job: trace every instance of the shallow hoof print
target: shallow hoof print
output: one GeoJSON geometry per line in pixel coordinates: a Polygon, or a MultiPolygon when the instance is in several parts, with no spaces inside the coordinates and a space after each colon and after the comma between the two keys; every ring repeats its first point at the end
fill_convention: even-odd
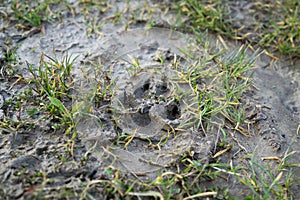
{"type": "Polygon", "coordinates": [[[37,157],[30,155],[25,155],[27,156],[22,156],[13,160],[11,164],[11,168],[14,169],[19,169],[17,170],[25,169],[29,169],[33,170],[38,168],[40,165],[41,161],[37,157]]]}

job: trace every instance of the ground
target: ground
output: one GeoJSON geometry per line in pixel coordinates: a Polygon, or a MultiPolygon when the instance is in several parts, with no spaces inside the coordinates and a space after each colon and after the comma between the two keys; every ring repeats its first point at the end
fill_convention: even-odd
{"type": "Polygon", "coordinates": [[[300,26],[299,3],[292,1],[277,1],[273,4],[266,1],[226,1],[206,2],[189,0],[171,1],[55,1],[5,1],[1,1],[0,40],[0,164],[0,199],[234,199],[298,199],[300,183],[299,135],[300,129],[300,91],[299,87],[300,67],[300,26]]]}

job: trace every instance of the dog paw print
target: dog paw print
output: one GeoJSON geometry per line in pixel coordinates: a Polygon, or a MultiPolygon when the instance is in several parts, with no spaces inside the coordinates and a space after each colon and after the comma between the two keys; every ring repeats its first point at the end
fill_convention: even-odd
{"type": "Polygon", "coordinates": [[[135,136],[142,138],[147,138],[160,137],[168,131],[172,130],[178,126],[183,122],[187,122],[191,116],[183,114],[187,108],[187,105],[192,105],[186,102],[191,101],[191,94],[188,95],[188,91],[187,84],[177,83],[175,77],[176,73],[172,71],[163,71],[163,69],[158,70],[144,69],[139,73],[131,77],[127,83],[123,90],[118,91],[118,95],[112,100],[112,107],[114,111],[115,120],[119,128],[121,128],[123,132],[130,134],[135,134],[135,136]]]}

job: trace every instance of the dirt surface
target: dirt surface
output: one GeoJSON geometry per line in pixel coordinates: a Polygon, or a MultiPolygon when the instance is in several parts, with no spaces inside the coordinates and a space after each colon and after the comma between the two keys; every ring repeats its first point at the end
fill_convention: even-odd
{"type": "MultiPolygon", "coordinates": [[[[93,186],[92,181],[104,182],[112,179],[114,169],[119,173],[142,182],[155,181],[158,175],[167,171],[176,173],[179,167],[178,163],[184,154],[192,155],[194,159],[204,164],[216,160],[237,167],[249,167],[250,154],[254,155],[254,162],[270,168],[275,174],[279,164],[278,160],[273,158],[285,158],[291,151],[294,155],[287,163],[300,163],[299,154],[300,149],[297,131],[300,120],[300,91],[299,87],[300,63],[273,59],[263,53],[255,60],[253,72],[253,86],[242,95],[241,105],[245,110],[246,134],[242,134],[237,130],[227,130],[224,117],[218,118],[218,123],[206,132],[198,125],[197,116],[193,111],[197,108],[197,99],[190,85],[179,76],[188,70],[193,61],[209,57],[211,53],[195,43],[195,36],[171,30],[170,25],[174,16],[162,13],[154,0],[150,5],[156,12],[151,19],[157,23],[149,30],[147,22],[134,22],[126,31],[123,24],[104,21],[100,34],[87,34],[86,17],[66,11],[61,22],[45,23],[42,30],[33,29],[24,31],[13,26],[6,26],[6,20],[0,21],[1,31],[0,35],[1,55],[0,118],[3,122],[0,128],[0,199],[63,198],[69,193],[76,198],[88,198],[84,192],[88,188],[91,195],[96,199],[108,199],[110,195],[105,188],[93,186]],[[35,113],[31,112],[43,102],[37,91],[32,91],[31,95],[26,95],[33,84],[23,80],[33,77],[28,69],[28,63],[38,67],[43,54],[60,59],[67,55],[75,59],[72,72],[76,87],[72,90],[73,98],[65,101],[70,108],[83,105],[75,119],[78,136],[70,143],[70,135],[64,133],[64,127],[54,127],[55,119],[44,110],[35,113]],[[219,157],[214,155],[221,150],[216,145],[222,136],[220,126],[229,132],[227,143],[233,145],[219,157]],[[17,63],[12,70],[6,67],[4,58],[6,48],[16,48],[17,63]],[[112,79],[106,83],[107,93],[100,102],[96,101],[95,92],[106,79],[112,79]],[[194,48],[198,45],[194,58],[189,58],[182,50],[194,48]],[[14,124],[9,128],[3,126],[8,122],[14,124]],[[9,47],[4,42],[8,40],[12,41],[9,47]]],[[[251,190],[245,188],[230,172],[226,177],[203,181],[203,188],[229,188],[229,196],[241,198],[251,194],[251,190]]],[[[243,44],[232,41],[225,42],[214,34],[205,36],[212,47],[227,49],[228,55],[243,44]]],[[[95,17],[104,20],[115,13],[116,8],[125,9],[126,4],[118,1],[113,3],[113,7],[104,13],[94,12],[95,17]]],[[[295,199],[299,198],[300,182],[295,182],[290,192],[295,199]]],[[[138,1],[131,1],[133,11],[139,10],[144,4],[138,1]]],[[[300,177],[299,168],[294,168],[292,177],[300,177]]],[[[255,53],[249,48],[246,55],[250,57],[255,53]]],[[[204,87],[210,80],[198,84],[204,87]]]]}

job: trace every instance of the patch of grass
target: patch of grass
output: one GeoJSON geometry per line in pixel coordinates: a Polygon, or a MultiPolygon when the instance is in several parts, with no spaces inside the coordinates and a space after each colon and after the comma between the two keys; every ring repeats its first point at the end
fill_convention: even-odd
{"type": "Polygon", "coordinates": [[[68,93],[74,83],[73,78],[71,72],[75,58],[72,59],[71,57],[67,55],[60,61],[58,59],[43,55],[41,58],[39,66],[35,68],[32,64],[27,63],[28,68],[33,77],[31,80],[36,86],[34,90],[42,97],[46,95],[49,102],[45,101],[44,106],[54,118],[60,120],[61,124],[68,127],[65,133],[70,133],[73,129],[73,139],[76,135],[75,125],[72,112],[66,107],[65,102],[66,100],[70,101],[71,97],[68,93]],[[45,58],[49,59],[47,62],[45,58]]]}
{"type": "Polygon", "coordinates": [[[36,68],[27,62],[28,69],[35,79],[35,83],[40,87],[40,93],[45,93],[49,96],[52,96],[57,98],[62,99],[63,95],[65,95],[73,84],[71,71],[73,66],[73,64],[76,58],[72,58],[67,55],[60,61],[56,58],[52,58],[44,54],[43,54],[40,61],[38,68],[36,68]],[[48,61],[45,60],[48,59],[48,61]]]}
{"type": "Polygon", "coordinates": [[[251,4],[249,11],[243,11],[242,15],[244,22],[239,21],[231,13],[236,12],[239,8],[230,1],[209,1],[187,0],[181,0],[178,4],[179,13],[189,16],[189,27],[185,24],[184,26],[191,29],[195,32],[201,31],[207,29],[226,36],[233,39],[244,40],[248,40],[253,44],[257,44],[267,48],[271,51],[279,51],[284,54],[294,57],[299,57],[300,53],[300,23],[299,2],[290,0],[272,2],[266,1],[254,1],[245,5],[251,4]]]}
{"type": "Polygon", "coordinates": [[[287,152],[290,150],[287,150],[283,158],[274,157],[270,157],[264,158],[265,164],[263,165],[258,163],[254,160],[255,156],[255,151],[249,155],[251,159],[249,161],[250,169],[244,169],[243,175],[237,178],[252,191],[252,195],[246,198],[249,199],[269,199],[273,198],[280,199],[293,199],[293,194],[291,193],[290,188],[294,182],[300,179],[293,176],[293,171],[291,166],[298,167],[300,166],[297,164],[288,164],[288,161],[291,156],[297,152],[287,152]],[[269,162],[274,162],[279,160],[277,171],[272,167],[269,162]]]}
{"type": "Polygon", "coordinates": [[[247,48],[241,46],[241,47],[227,56],[225,56],[219,61],[218,61],[221,68],[221,76],[223,80],[224,90],[219,92],[223,95],[218,98],[222,101],[222,105],[223,111],[221,111],[223,116],[231,122],[236,123],[235,128],[239,128],[239,124],[243,122],[243,115],[242,117],[243,112],[239,109],[240,101],[244,92],[253,84],[251,79],[252,73],[251,71],[255,60],[259,54],[258,52],[252,54],[252,56],[246,56],[247,48]]]}
{"type": "Polygon", "coordinates": [[[16,70],[15,68],[18,63],[18,58],[15,52],[17,50],[15,49],[11,49],[7,48],[5,53],[4,54],[4,58],[3,60],[4,62],[1,68],[0,67],[0,72],[3,78],[4,77],[10,78],[12,77],[16,74],[16,70]]]}
{"type": "MultiPolygon", "coordinates": [[[[229,54],[225,49],[220,49],[209,56],[201,59],[193,63],[192,64],[187,72],[180,72],[181,79],[189,83],[189,84],[197,98],[198,106],[197,110],[191,110],[199,120],[198,128],[203,130],[203,126],[202,122],[211,123],[224,123],[223,117],[224,118],[233,125],[232,129],[239,129],[239,125],[244,121],[242,106],[240,101],[244,92],[253,84],[251,79],[253,66],[255,60],[259,54],[259,52],[252,53],[250,57],[247,54],[247,47],[242,46],[229,54]]],[[[184,53],[191,56],[193,54],[186,51],[189,50],[183,50],[184,53]]],[[[192,61],[196,59],[192,57],[192,61]]]]}
{"type": "Polygon", "coordinates": [[[57,10],[54,8],[62,7],[62,8],[66,7],[60,5],[64,5],[68,2],[56,0],[36,1],[22,1],[13,0],[10,4],[12,10],[16,19],[17,19],[19,23],[17,24],[19,28],[29,29],[33,27],[38,27],[40,28],[43,22],[47,21],[48,22],[53,22],[61,18],[60,17],[61,10],[57,10]]]}
{"type": "Polygon", "coordinates": [[[85,1],[87,0],[80,0],[77,7],[79,8],[78,14],[83,15],[85,20],[86,30],[86,34],[89,35],[94,33],[98,35],[98,36],[102,36],[101,29],[105,23],[100,16],[95,15],[95,13],[99,14],[103,14],[109,9],[112,7],[109,3],[110,2],[102,1],[97,1],[91,0],[85,1]]]}
{"type": "Polygon", "coordinates": [[[217,1],[212,2],[206,1],[188,0],[184,0],[179,3],[180,8],[180,12],[187,15],[190,19],[191,25],[192,25],[194,30],[203,30],[207,29],[215,31],[229,36],[233,34],[234,33],[232,29],[230,29],[229,22],[226,18],[225,8],[223,2],[219,0],[217,1]]]}
{"type": "Polygon", "coordinates": [[[270,48],[274,50],[278,50],[283,54],[295,56],[299,56],[300,50],[300,13],[299,11],[300,7],[299,2],[287,0],[282,2],[277,2],[274,4],[266,3],[262,3],[256,2],[255,7],[258,12],[266,12],[267,20],[266,24],[261,30],[257,29],[260,33],[260,37],[259,44],[265,47],[270,48]]]}

